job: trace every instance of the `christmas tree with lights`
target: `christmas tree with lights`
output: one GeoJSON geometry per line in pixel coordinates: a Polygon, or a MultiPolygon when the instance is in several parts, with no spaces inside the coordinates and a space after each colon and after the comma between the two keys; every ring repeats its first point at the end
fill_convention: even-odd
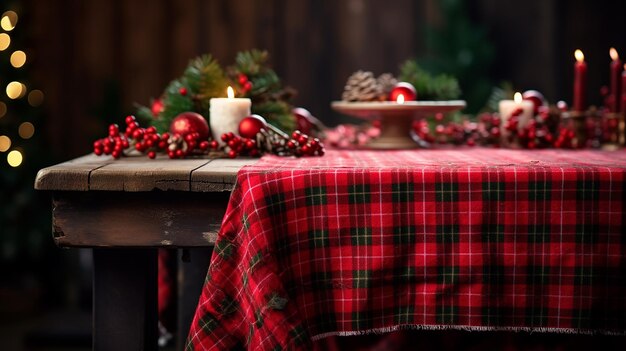
{"type": "Polygon", "coordinates": [[[0,273],[8,280],[21,279],[24,271],[39,271],[37,263],[44,259],[45,249],[49,245],[49,210],[42,198],[33,189],[34,178],[38,169],[46,162],[47,155],[40,141],[38,126],[39,107],[43,102],[45,93],[32,87],[28,78],[29,55],[21,45],[26,34],[18,26],[18,14],[13,10],[4,11],[0,19],[0,111],[0,199],[2,203],[0,208],[0,273]]]}

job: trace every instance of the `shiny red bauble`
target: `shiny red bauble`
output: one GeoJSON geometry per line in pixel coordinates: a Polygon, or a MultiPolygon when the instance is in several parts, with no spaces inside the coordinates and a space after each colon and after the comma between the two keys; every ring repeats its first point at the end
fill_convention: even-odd
{"type": "Polygon", "coordinates": [[[309,111],[300,107],[292,109],[292,113],[296,119],[296,124],[297,130],[299,130],[303,133],[307,134],[311,134],[312,131],[317,120],[309,111]]]}
{"type": "Polygon", "coordinates": [[[156,118],[164,109],[164,105],[161,99],[155,99],[152,103],[151,110],[152,116],[156,118]]]}
{"type": "Polygon", "coordinates": [[[534,113],[537,114],[540,107],[545,105],[546,103],[544,96],[538,91],[534,90],[527,90],[522,94],[522,98],[525,100],[531,101],[533,103],[534,107],[534,113]]]}
{"type": "Polygon", "coordinates": [[[389,95],[389,101],[397,102],[401,94],[403,97],[404,101],[415,101],[417,98],[417,93],[415,87],[411,84],[407,82],[399,82],[394,86],[389,95]]]}
{"type": "Polygon", "coordinates": [[[191,133],[199,133],[199,140],[204,140],[208,139],[209,135],[209,127],[207,122],[205,118],[201,115],[197,113],[193,112],[183,112],[174,118],[170,126],[170,133],[173,134],[185,135],[191,133]]]}
{"type": "Polygon", "coordinates": [[[265,119],[261,116],[257,115],[246,116],[239,124],[238,133],[241,137],[253,139],[257,137],[256,136],[261,130],[267,128],[267,123],[265,119]]]}

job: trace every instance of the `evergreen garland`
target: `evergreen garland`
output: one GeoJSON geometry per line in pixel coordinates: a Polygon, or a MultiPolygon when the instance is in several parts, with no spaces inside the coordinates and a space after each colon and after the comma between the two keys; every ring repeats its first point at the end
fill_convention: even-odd
{"type": "MultiPolygon", "coordinates": [[[[210,99],[216,97],[224,97],[228,86],[235,88],[237,96],[250,98],[252,102],[252,113],[261,115],[270,123],[283,130],[293,130],[295,126],[295,119],[291,114],[292,107],[288,101],[294,93],[291,89],[282,87],[280,79],[268,64],[269,55],[266,51],[253,50],[237,53],[235,63],[225,71],[211,55],[204,55],[190,61],[182,76],[169,84],[159,99],[164,107],[156,116],[151,108],[144,106],[137,106],[137,116],[155,126],[159,132],[166,132],[174,118],[181,113],[189,111],[198,113],[210,120],[210,99]],[[246,89],[242,82],[242,75],[249,84],[250,88],[246,89]]],[[[151,100],[152,105],[157,100],[151,100]]]]}
{"type": "Polygon", "coordinates": [[[292,115],[292,107],[288,102],[295,93],[291,88],[283,88],[279,76],[268,66],[269,55],[267,51],[254,50],[239,52],[235,59],[235,64],[228,69],[228,73],[231,80],[239,83],[239,91],[244,92],[244,96],[252,99],[252,113],[261,115],[266,118],[268,122],[282,130],[293,130],[295,127],[295,120],[292,115]],[[243,74],[251,84],[251,88],[247,92],[243,87],[240,78],[243,74]]]}
{"type": "Polygon", "coordinates": [[[445,74],[433,75],[429,72],[425,70],[414,60],[408,60],[401,65],[400,73],[399,77],[401,81],[405,81],[411,83],[416,89],[419,100],[451,100],[458,99],[461,94],[461,90],[458,81],[453,77],[445,74]]]}

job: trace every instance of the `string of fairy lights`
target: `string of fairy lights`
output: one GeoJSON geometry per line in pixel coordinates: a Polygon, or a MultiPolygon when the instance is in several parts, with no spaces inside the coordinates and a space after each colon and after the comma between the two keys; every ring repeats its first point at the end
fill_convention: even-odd
{"type": "MultiPolygon", "coordinates": [[[[2,31],[0,34],[0,53],[6,53],[10,52],[9,61],[12,67],[16,69],[22,68],[27,63],[27,55],[23,50],[13,49],[11,43],[11,37],[10,33],[15,29],[18,21],[18,14],[14,11],[5,11],[0,18],[0,27],[2,31]]],[[[28,104],[33,107],[39,106],[43,102],[44,96],[43,91],[36,89],[29,91],[26,85],[19,81],[3,82],[0,75],[0,86],[6,84],[5,92],[6,96],[9,100],[17,100],[26,97],[28,104]]],[[[20,142],[19,140],[13,140],[7,135],[2,134],[2,130],[0,130],[0,154],[6,153],[6,162],[12,167],[19,167],[22,163],[24,159],[24,150],[18,146],[20,142]]],[[[17,134],[21,140],[27,140],[33,137],[35,130],[35,126],[30,122],[26,121],[19,124],[17,128],[17,134]]],[[[0,91],[0,119],[4,118],[9,112],[9,107],[2,96],[0,91]]]]}

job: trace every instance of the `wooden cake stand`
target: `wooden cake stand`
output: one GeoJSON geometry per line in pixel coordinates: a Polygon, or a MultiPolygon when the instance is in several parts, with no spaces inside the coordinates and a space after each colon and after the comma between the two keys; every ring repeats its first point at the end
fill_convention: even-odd
{"type": "Polygon", "coordinates": [[[408,101],[404,103],[390,102],[354,102],[336,101],[331,103],[331,107],[335,110],[346,115],[367,119],[379,119],[381,123],[381,136],[369,142],[366,147],[370,149],[408,149],[428,146],[427,143],[417,137],[412,131],[412,124],[415,119],[423,118],[438,113],[444,113],[459,110],[466,106],[466,102],[462,100],[452,100],[448,101],[408,101]]]}

